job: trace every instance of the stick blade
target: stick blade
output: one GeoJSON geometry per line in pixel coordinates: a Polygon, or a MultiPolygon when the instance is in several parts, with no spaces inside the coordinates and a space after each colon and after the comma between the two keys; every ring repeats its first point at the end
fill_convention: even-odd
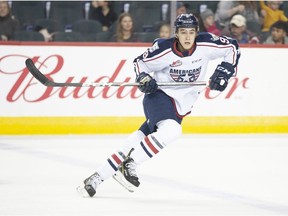
{"type": "Polygon", "coordinates": [[[32,75],[39,81],[44,85],[47,86],[53,86],[53,84],[54,82],[50,80],[39,71],[34,64],[32,60],[28,58],[29,59],[26,59],[25,63],[27,68],[32,75]]]}

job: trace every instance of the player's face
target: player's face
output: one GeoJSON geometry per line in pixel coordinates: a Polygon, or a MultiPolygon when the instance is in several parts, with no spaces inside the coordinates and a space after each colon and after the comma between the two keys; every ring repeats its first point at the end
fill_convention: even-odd
{"type": "Polygon", "coordinates": [[[195,41],[196,35],[197,37],[197,32],[195,28],[179,28],[177,32],[176,31],[176,36],[178,39],[182,47],[186,50],[187,50],[191,49],[195,41]]]}

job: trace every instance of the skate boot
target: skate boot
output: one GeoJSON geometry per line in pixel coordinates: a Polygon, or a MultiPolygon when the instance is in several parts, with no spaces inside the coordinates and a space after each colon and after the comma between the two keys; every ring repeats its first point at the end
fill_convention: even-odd
{"type": "Polygon", "coordinates": [[[119,168],[119,171],[123,174],[126,180],[136,187],[138,187],[140,184],[136,171],[136,164],[132,158],[128,157],[125,161],[124,160],[122,164],[119,168]]]}
{"type": "Polygon", "coordinates": [[[97,186],[103,182],[103,181],[98,173],[97,172],[95,173],[86,179],[84,181],[84,188],[91,198],[92,197],[96,194],[96,188],[99,187],[97,186]]]}
{"type": "Polygon", "coordinates": [[[132,149],[126,158],[118,168],[118,170],[113,176],[114,179],[130,192],[134,192],[135,187],[138,187],[140,184],[136,171],[136,164],[132,158],[130,156],[131,152],[135,149],[132,149]]]}

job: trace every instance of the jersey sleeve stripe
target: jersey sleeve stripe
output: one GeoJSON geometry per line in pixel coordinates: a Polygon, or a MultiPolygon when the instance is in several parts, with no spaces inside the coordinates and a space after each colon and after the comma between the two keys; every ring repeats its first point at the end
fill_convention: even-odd
{"type": "Polygon", "coordinates": [[[136,63],[133,64],[135,64],[134,69],[134,70],[136,74],[137,77],[140,73],[139,65],[137,61],[136,63]]]}
{"type": "Polygon", "coordinates": [[[196,45],[198,46],[204,46],[218,48],[222,49],[225,48],[232,48],[233,52],[233,60],[232,64],[235,65],[236,65],[237,61],[237,57],[236,59],[237,53],[237,48],[234,46],[230,44],[228,45],[221,45],[223,46],[219,45],[213,45],[209,43],[210,44],[208,44],[200,43],[196,45]]]}
{"type": "Polygon", "coordinates": [[[144,60],[143,58],[143,62],[147,62],[155,60],[164,56],[172,51],[171,49],[166,52],[160,55],[153,58],[149,58],[148,60],[148,58],[144,60]]]}

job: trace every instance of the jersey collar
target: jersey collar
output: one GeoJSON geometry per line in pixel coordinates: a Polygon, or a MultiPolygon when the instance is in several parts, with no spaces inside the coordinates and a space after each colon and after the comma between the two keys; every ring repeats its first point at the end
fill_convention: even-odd
{"type": "Polygon", "coordinates": [[[175,54],[181,57],[184,57],[191,56],[194,52],[196,48],[196,43],[194,43],[191,49],[183,52],[181,52],[178,50],[177,49],[177,43],[179,43],[177,39],[175,39],[173,43],[172,50],[175,54]]]}

